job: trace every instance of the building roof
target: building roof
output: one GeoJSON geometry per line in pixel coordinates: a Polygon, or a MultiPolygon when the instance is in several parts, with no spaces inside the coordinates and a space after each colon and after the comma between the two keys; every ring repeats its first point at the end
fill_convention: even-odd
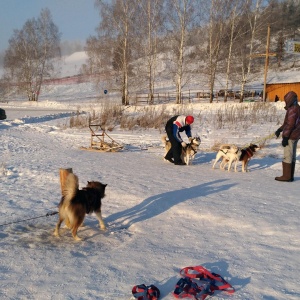
{"type": "Polygon", "coordinates": [[[300,83],[300,71],[283,71],[281,72],[269,74],[267,80],[267,84],[273,84],[292,83],[300,83]]]}

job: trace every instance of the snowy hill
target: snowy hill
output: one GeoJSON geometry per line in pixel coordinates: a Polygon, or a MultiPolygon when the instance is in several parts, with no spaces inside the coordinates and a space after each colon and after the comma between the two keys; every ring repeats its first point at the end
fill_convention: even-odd
{"type": "MultiPolygon", "coordinates": [[[[104,81],[97,86],[92,82],[77,83],[75,79],[73,84],[63,84],[63,81],[50,85],[43,85],[40,95],[40,101],[56,101],[58,98],[62,101],[70,101],[78,99],[87,98],[93,101],[99,100],[104,101],[115,99],[116,92],[111,92],[107,95],[103,95],[103,91],[109,88],[104,81]]],[[[87,63],[88,55],[83,51],[79,52],[76,52],[68,56],[64,56],[61,60],[55,63],[56,77],[58,78],[71,79],[80,73],[80,69],[83,64],[87,63]]],[[[290,55],[289,60],[285,61],[285,66],[281,69],[269,67],[268,78],[268,82],[284,82],[300,81],[298,68],[291,69],[286,67],[291,64],[290,60],[296,60],[295,56],[290,55]]],[[[184,86],[184,91],[201,91],[209,89],[206,77],[202,74],[194,74],[189,83],[184,86]]],[[[175,92],[175,86],[172,80],[164,75],[165,76],[160,77],[156,84],[156,92],[175,92]]],[[[253,75],[251,80],[246,85],[246,90],[262,90],[264,78],[263,69],[260,74],[253,75]]],[[[225,88],[225,76],[222,74],[216,74],[215,91],[225,88]]],[[[159,66],[160,73],[163,74],[167,71],[167,66],[163,61],[159,66]]],[[[25,100],[23,95],[19,96],[13,95],[5,100],[25,100]]],[[[3,69],[0,68],[0,77],[3,73],[3,69]]],[[[240,86],[236,84],[235,89],[239,90],[240,86]]],[[[159,58],[163,59],[164,55],[160,55],[159,58]]]]}
{"type": "Polygon", "coordinates": [[[78,75],[81,67],[84,64],[86,64],[88,57],[86,53],[87,52],[82,51],[80,52],[76,52],[68,56],[66,56],[62,57],[62,60],[60,72],[60,77],[64,77],[78,75]]]}

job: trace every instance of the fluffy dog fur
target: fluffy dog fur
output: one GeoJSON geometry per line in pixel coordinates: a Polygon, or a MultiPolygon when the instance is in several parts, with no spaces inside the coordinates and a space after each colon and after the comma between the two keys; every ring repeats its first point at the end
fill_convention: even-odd
{"type": "Polygon", "coordinates": [[[249,147],[246,148],[241,150],[241,152],[242,152],[239,160],[242,161],[242,172],[248,172],[248,164],[251,158],[255,153],[256,151],[260,149],[260,147],[255,144],[250,144],[249,147]]]}
{"type": "Polygon", "coordinates": [[[101,200],[105,195],[105,189],[107,185],[99,182],[95,181],[88,182],[87,186],[81,190],[79,190],[78,178],[75,174],[71,173],[67,176],[65,185],[63,191],[63,195],[59,205],[59,217],[54,233],[55,236],[59,236],[59,230],[62,222],[64,221],[66,225],[71,231],[73,238],[78,241],[81,240],[78,236],[77,233],[79,227],[83,222],[86,214],[95,213],[99,221],[100,228],[105,231],[106,227],[102,217],[101,210],[101,200]]]}
{"type": "Polygon", "coordinates": [[[239,161],[241,153],[241,151],[236,145],[232,145],[224,144],[225,145],[221,145],[219,150],[217,153],[215,161],[212,168],[214,168],[217,162],[222,158],[222,160],[220,164],[220,169],[224,170],[226,166],[227,163],[228,165],[228,171],[230,171],[232,163],[234,162],[235,164],[234,169],[236,173],[237,171],[237,162],[239,161]]]}
{"type": "MultiPolygon", "coordinates": [[[[246,148],[241,149],[238,153],[239,156],[238,161],[241,161],[242,163],[242,172],[248,172],[248,168],[247,170],[248,164],[251,158],[255,153],[256,151],[260,149],[260,147],[255,144],[251,144],[246,148]]],[[[224,169],[226,166],[226,164],[230,162],[229,159],[224,156],[222,161],[220,167],[224,169]]],[[[228,166],[228,171],[230,168],[230,166],[228,166]]],[[[235,146],[236,148],[238,147],[236,146],[235,146]]],[[[235,170],[236,172],[236,167],[235,170]]],[[[233,144],[232,146],[234,146],[233,144]]]]}
{"type": "MultiPolygon", "coordinates": [[[[188,143],[186,148],[182,150],[181,156],[181,160],[187,165],[189,165],[195,157],[201,143],[201,141],[200,137],[194,137],[189,139],[190,143],[188,143]]],[[[162,141],[164,145],[165,151],[165,155],[167,154],[171,147],[171,142],[168,140],[167,135],[163,135],[162,137],[162,141]]]]}

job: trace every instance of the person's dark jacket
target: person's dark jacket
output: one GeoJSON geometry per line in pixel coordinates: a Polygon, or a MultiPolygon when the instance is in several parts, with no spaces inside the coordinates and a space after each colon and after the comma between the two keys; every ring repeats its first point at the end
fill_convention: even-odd
{"type": "Polygon", "coordinates": [[[292,140],[296,140],[300,139],[300,107],[297,100],[297,94],[291,91],[291,92],[287,93],[284,98],[286,104],[285,109],[287,110],[284,121],[283,125],[279,128],[282,132],[282,136],[283,138],[287,138],[292,140]]]}

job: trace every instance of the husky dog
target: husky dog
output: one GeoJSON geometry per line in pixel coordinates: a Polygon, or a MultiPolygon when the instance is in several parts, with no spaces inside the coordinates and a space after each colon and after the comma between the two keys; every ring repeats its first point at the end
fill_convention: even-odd
{"type": "Polygon", "coordinates": [[[71,173],[67,176],[65,185],[63,191],[63,195],[59,205],[59,217],[54,233],[55,236],[59,236],[59,230],[62,222],[64,221],[66,225],[71,231],[73,238],[77,241],[82,240],[77,236],[77,231],[79,227],[83,222],[86,214],[95,213],[99,221],[100,228],[103,230],[107,229],[104,223],[101,212],[101,200],[105,195],[105,189],[107,185],[99,182],[95,181],[88,182],[87,186],[81,190],[79,190],[78,178],[75,174],[71,173]]]}
{"type": "MultiPolygon", "coordinates": [[[[248,169],[247,169],[249,161],[256,151],[260,149],[260,147],[255,144],[251,144],[246,148],[240,149],[237,153],[238,157],[238,161],[241,161],[242,163],[242,172],[248,172],[248,169]]],[[[231,161],[225,156],[224,156],[220,166],[220,168],[224,169],[227,166],[225,165],[231,161]]],[[[228,171],[230,168],[230,166],[228,166],[228,171]]]]}
{"type": "Polygon", "coordinates": [[[242,161],[242,172],[248,172],[248,168],[247,170],[248,164],[251,158],[255,153],[256,151],[260,149],[260,147],[255,144],[250,144],[248,147],[241,150],[241,155],[239,159],[239,161],[242,161]]]}
{"type": "Polygon", "coordinates": [[[239,161],[241,153],[241,150],[235,145],[223,144],[225,145],[221,145],[217,153],[215,161],[212,167],[213,168],[214,168],[217,162],[222,158],[222,160],[220,164],[220,169],[224,170],[226,166],[227,163],[228,165],[228,171],[230,171],[232,163],[234,162],[235,164],[234,169],[236,173],[237,171],[237,162],[239,161]]]}
{"type": "MultiPolygon", "coordinates": [[[[189,165],[193,159],[194,159],[197,152],[201,143],[201,140],[199,136],[195,137],[189,138],[190,143],[187,144],[187,147],[182,149],[181,158],[182,161],[187,165],[189,165]]],[[[162,137],[162,141],[164,145],[165,150],[165,154],[167,154],[171,147],[171,142],[168,140],[167,135],[163,135],[162,137]]]]}

